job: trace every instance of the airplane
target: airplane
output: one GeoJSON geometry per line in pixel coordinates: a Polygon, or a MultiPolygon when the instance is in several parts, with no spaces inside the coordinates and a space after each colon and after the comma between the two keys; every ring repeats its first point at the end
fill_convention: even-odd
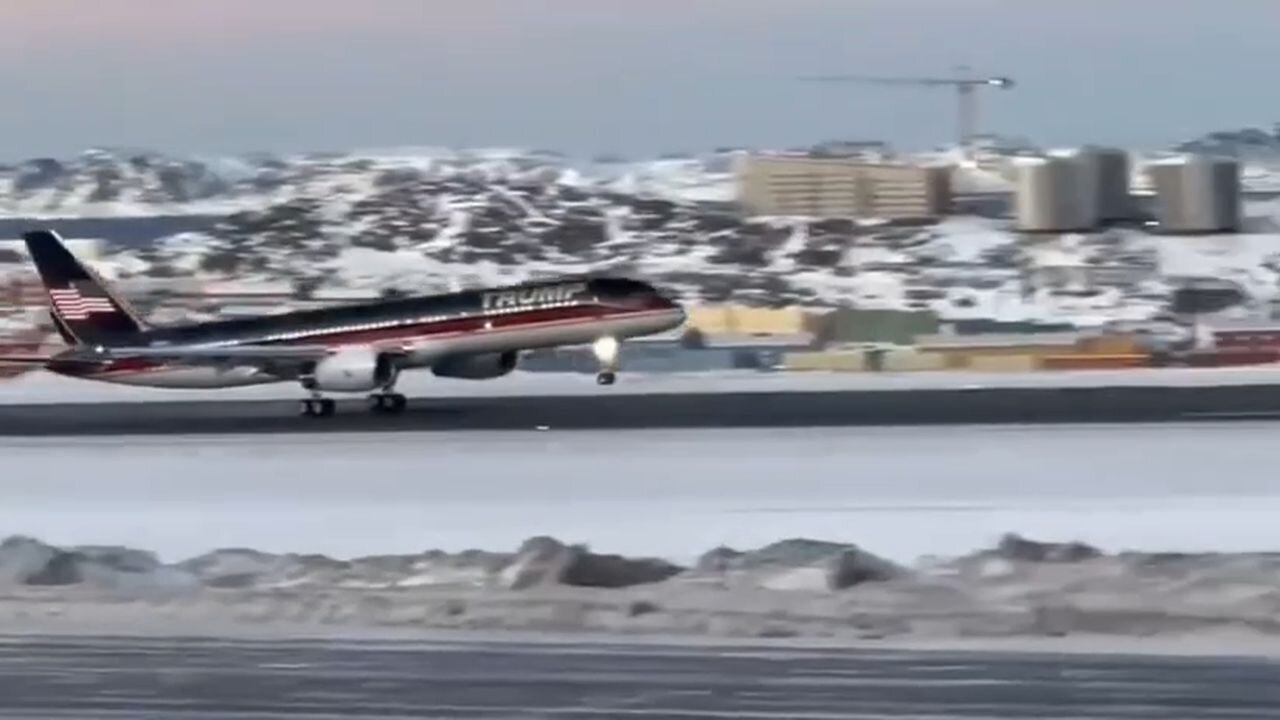
{"type": "Polygon", "coordinates": [[[60,375],[113,383],[162,388],[222,388],[296,381],[310,395],[301,401],[301,415],[320,419],[336,413],[331,393],[368,393],[370,411],[393,415],[406,409],[406,397],[393,391],[402,370],[428,368],[435,376],[481,380],[505,376],[516,368],[519,353],[529,349],[590,344],[599,365],[598,384],[614,384],[622,340],[664,332],[682,325],[687,315],[681,305],[648,283],[618,276],[584,276],[457,292],[387,300],[193,324],[151,327],[100,275],[79,261],[54,230],[35,230],[22,236],[48,295],[51,320],[69,349],[49,355],[0,356],[0,361],[33,364],[60,375]]]}

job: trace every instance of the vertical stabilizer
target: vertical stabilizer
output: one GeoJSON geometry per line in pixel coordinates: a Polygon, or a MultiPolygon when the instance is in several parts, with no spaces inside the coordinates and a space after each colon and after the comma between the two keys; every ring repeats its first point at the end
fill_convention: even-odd
{"type": "Polygon", "coordinates": [[[71,344],[113,344],[131,337],[144,329],[144,325],[125,301],[117,296],[100,277],[76,258],[66,247],[57,233],[49,229],[25,233],[23,238],[49,297],[51,315],[60,334],[71,344]]]}

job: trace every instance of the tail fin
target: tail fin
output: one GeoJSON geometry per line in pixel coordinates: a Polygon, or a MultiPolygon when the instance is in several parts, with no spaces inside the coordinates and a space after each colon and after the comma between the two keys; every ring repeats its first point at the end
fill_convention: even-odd
{"type": "Polygon", "coordinates": [[[69,344],[102,344],[109,345],[142,331],[145,327],[130,306],[115,294],[99,276],[75,258],[65,246],[57,233],[49,229],[25,233],[23,238],[49,296],[51,315],[59,332],[69,344]]]}

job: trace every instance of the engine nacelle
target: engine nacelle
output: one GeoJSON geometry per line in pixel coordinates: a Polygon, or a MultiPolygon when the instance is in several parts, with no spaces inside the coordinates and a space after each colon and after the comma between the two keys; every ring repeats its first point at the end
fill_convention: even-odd
{"type": "Polygon", "coordinates": [[[448,356],[433,364],[431,369],[434,374],[441,377],[468,379],[490,379],[503,376],[513,371],[517,363],[517,353],[513,351],[499,353],[490,353],[448,356]]]}
{"type": "Polygon", "coordinates": [[[319,361],[300,377],[302,384],[308,390],[342,392],[365,392],[386,386],[395,379],[398,370],[391,358],[371,348],[346,348],[319,361]]]}

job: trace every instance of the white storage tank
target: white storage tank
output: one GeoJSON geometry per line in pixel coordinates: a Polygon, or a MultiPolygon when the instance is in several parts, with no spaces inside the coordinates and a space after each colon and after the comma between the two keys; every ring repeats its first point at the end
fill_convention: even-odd
{"type": "Polygon", "coordinates": [[[1133,216],[1130,184],[1131,172],[1129,153],[1122,149],[1092,146],[1088,146],[1081,151],[1081,158],[1090,164],[1093,177],[1092,181],[1097,194],[1097,219],[1102,222],[1112,222],[1130,220],[1133,216]]]}
{"type": "Polygon", "coordinates": [[[1237,160],[1201,155],[1186,155],[1154,162],[1147,168],[1156,196],[1156,214],[1160,230],[1169,233],[1209,233],[1237,231],[1241,224],[1241,168],[1237,160]]]}
{"type": "Polygon", "coordinates": [[[1098,220],[1097,186],[1093,164],[1084,158],[1078,150],[1054,151],[1044,156],[1019,157],[1015,161],[1016,187],[1015,196],[1016,229],[1025,232],[1070,232],[1091,230],[1096,227],[1098,220]]]}

